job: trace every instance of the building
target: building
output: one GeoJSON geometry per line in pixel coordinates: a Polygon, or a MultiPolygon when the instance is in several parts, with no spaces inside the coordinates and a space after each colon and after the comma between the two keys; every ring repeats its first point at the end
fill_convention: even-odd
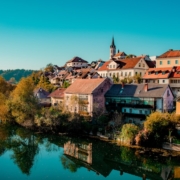
{"type": "Polygon", "coordinates": [[[71,112],[74,113],[78,113],[82,115],[91,116],[93,116],[93,112],[94,113],[98,111],[104,112],[105,110],[105,102],[104,95],[109,89],[112,85],[112,81],[108,78],[98,78],[94,79],[76,79],[73,84],[68,87],[65,91],[64,93],[65,102],[65,106],[66,110],[71,112]]]}
{"type": "Polygon", "coordinates": [[[154,83],[165,84],[169,84],[172,90],[175,97],[176,97],[180,96],[180,66],[175,66],[173,67],[168,67],[156,68],[152,68],[148,69],[144,76],[143,77],[143,82],[146,83],[154,83]]]}
{"type": "Polygon", "coordinates": [[[58,88],[58,89],[54,91],[50,94],[49,93],[48,97],[51,98],[51,105],[56,106],[58,105],[63,106],[64,98],[64,91],[67,89],[63,88],[58,88]]]}
{"type": "Polygon", "coordinates": [[[50,106],[51,105],[50,98],[48,96],[50,93],[46,91],[42,88],[38,88],[34,90],[34,95],[37,99],[38,101],[41,106],[50,106]]]}
{"type": "Polygon", "coordinates": [[[75,56],[77,57],[75,57],[70,60],[66,62],[65,66],[67,67],[80,68],[84,68],[88,67],[88,62],[79,57],[75,56]]]}
{"type": "Polygon", "coordinates": [[[109,78],[118,77],[119,79],[123,79],[127,77],[132,77],[135,75],[140,74],[142,77],[145,73],[147,69],[148,70],[150,67],[154,67],[154,65],[152,61],[147,57],[149,56],[142,56],[140,57],[131,58],[123,59],[117,59],[119,60],[113,59],[108,61],[104,63],[102,67],[99,68],[97,72],[103,77],[111,77],[109,78]]]}
{"type": "Polygon", "coordinates": [[[114,84],[110,89],[105,95],[106,105],[107,110],[110,111],[115,111],[115,110],[124,114],[125,123],[126,122],[133,122],[139,124],[144,120],[146,116],[150,114],[153,111],[165,112],[166,111],[172,111],[173,109],[173,101],[174,97],[170,87],[168,84],[159,84],[147,83],[145,84],[114,84]]]}
{"type": "Polygon", "coordinates": [[[170,49],[171,50],[167,51],[161,55],[156,58],[156,67],[159,68],[169,67],[180,66],[180,50],[176,50],[170,49]]]}

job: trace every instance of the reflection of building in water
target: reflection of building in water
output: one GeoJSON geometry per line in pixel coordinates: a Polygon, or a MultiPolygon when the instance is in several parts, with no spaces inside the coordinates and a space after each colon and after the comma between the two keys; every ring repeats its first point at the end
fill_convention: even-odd
{"type": "Polygon", "coordinates": [[[176,179],[180,179],[180,167],[174,167],[174,178],[176,179]]]}
{"type": "Polygon", "coordinates": [[[74,157],[77,159],[81,160],[89,164],[92,164],[92,143],[86,144],[77,144],[71,143],[69,140],[68,142],[64,144],[64,154],[74,157]]]}
{"type": "Polygon", "coordinates": [[[170,172],[171,174],[172,167],[162,167],[161,174],[162,179],[164,180],[168,180],[169,178],[170,172]]]}

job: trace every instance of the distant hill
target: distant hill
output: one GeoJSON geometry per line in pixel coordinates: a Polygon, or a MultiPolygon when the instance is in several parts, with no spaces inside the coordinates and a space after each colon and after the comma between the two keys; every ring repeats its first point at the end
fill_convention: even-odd
{"type": "Polygon", "coordinates": [[[16,78],[15,79],[18,83],[22,77],[26,77],[30,75],[34,72],[36,71],[32,70],[18,69],[14,69],[16,70],[0,70],[0,76],[1,76],[7,81],[8,81],[12,78],[16,78]]]}

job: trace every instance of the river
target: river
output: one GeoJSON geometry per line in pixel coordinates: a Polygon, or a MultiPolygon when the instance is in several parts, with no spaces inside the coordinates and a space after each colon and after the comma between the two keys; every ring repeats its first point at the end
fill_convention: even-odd
{"type": "Polygon", "coordinates": [[[38,134],[22,128],[14,126],[0,126],[0,180],[37,180],[43,179],[52,180],[96,180],[104,180],[102,179],[111,180],[139,180],[146,179],[157,180],[180,179],[180,156],[175,157],[169,156],[164,157],[162,153],[149,153],[147,154],[139,150],[120,146],[95,139],[79,137],[75,137],[55,135],[38,134]]]}

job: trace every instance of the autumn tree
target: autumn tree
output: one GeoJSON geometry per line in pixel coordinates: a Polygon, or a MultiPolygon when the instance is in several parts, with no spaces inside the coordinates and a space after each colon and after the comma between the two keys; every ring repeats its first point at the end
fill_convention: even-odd
{"type": "Polygon", "coordinates": [[[34,118],[34,116],[37,112],[38,108],[38,104],[37,100],[34,95],[33,91],[34,89],[34,85],[31,78],[22,78],[20,82],[18,84],[15,90],[12,92],[11,97],[11,98],[8,103],[9,108],[11,111],[13,117],[15,118],[16,122],[20,123],[20,124],[27,120],[33,120],[34,118]]]}

